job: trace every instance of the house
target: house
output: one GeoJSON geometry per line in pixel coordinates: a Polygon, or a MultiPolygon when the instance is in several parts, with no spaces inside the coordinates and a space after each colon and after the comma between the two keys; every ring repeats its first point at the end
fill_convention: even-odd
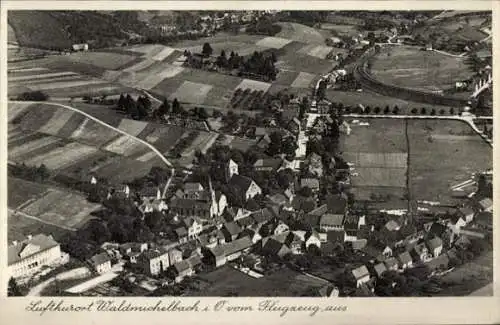
{"type": "Polygon", "coordinates": [[[77,44],[73,44],[72,46],[72,50],[76,52],[81,51],[88,51],[89,47],[90,46],[86,43],[81,43],[77,44]]]}
{"type": "Polygon", "coordinates": [[[145,200],[139,207],[139,208],[142,212],[143,213],[150,213],[155,211],[162,212],[168,209],[167,205],[162,199],[158,200],[154,199],[155,200],[145,200]]]}
{"type": "Polygon", "coordinates": [[[262,239],[262,237],[259,233],[259,232],[253,229],[247,228],[248,229],[244,229],[238,236],[238,238],[249,237],[252,241],[254,245],[262,239]]]}
{"type": "Polygon", "coordinates": [[[302,178],[300,181],[300,186],[301,188],[308,187],[315,193],[319,191],[320,187],[319,179],[315,178],[305,177],[307,178],[302,178]]]}
{"type": "Polygon", "coordinates": [[[316,199],[312,197],[307,197],[300,195],[295,195],[292,200],[292,208],[296,211],[298,212],[303,211],[307,213],[311,212],[312,211],[316,208],[316,199]]]}
{"type": "Polygon", "coordinates": [[[391,271],[396,271],[398,268],[398,262],[396,258],[394,257],[388,257],[384,262],[385,265],[388,271],[393,270],[391,271]]]}
{"type": "Polygon", "coordinates": [[[141,255],[140,254],[148,249],[148,244],[146,243],[127,243],[120,245],[119,250],[120,254],[127,260],[131,263],[134,264],[137,262],[137,258],[141,255]]]}
{"type": "Polygon", "coordinates": [[[478,227],[482,229],[489,230],[493,230],[493,217],[491,212],[480,212],[475,216],[475,221],[478,227]]]}
{"type": "Polygon", "coordinates": [[[172,213],[177,214],[181,216],[206,218],[207,219],[215,216],[213,208],[214,207],[211,202],[180,198],[174,196],[169,203],[169,209],[172,213]]]}
{"type": "Polygon", "coordinates": [[[278,158],[261,158],[256,161],[253,165],[256,171],[261,171],[272,172],[278,170],[282,163],[282,159],[278,158]]]}
{"type": "Polygon", "coordinates": [[[193,239],[195,238],[201,233],[202,229],[202,223],[196,218],[190,217],[186,217],[184,220],[185,227],[187,230],[188,235],[188,239],[193,239]]]}
{"type": "Polygon", "coordinates": [[[370,243],[368,244],[363,248],[360,250],[363,252],[368,256],[379,261],[383,261],[388,258],[392,256],[392,250],[389,246],[377,241],[370,241],[370,243]]]}
{"type": "Polygon", "coordinates": [[[324,100],[320,100],[317,104],[318,112],[320,114],[329,114],[330,108],[330,103],[326,100],[322,99],[324,100]]]}
{"type": "Polygon", "coordinates": [[[159,187],[153,186],[146,186],[139,191],[139,195],[143,201],[160,200],[161,200],[161,192],[159,187]]]}
{"type": "Polygon", "coordinates": [[[382,263],[379,263],[374,266],[374,270],[378,278],[381,278],[383,274],[383,273],[387,271],[387,268],[385,264],[381,262],[382,263]]]}
{"type": "Polygon", "coordinates": [[[466,225],[467,223],[465,219],[465,218],[460,215],[457,214],[457,215],[452,216],[450,220],[447,225],[448,228],[450,228],[453,234],[458,234],[460,233],[460,229],[466,225]]]}
{"type": "Polygon", "coordinates": [[[301,128],[301,124],[300,120],[296,117],[295,117],[288,123],[287,127],[289,131],[296,135],[298,135],[300,132],[301,128]]]}
{"type": "Polygon", "coordinates": [[[338,297],[339,295],[339,289],[336,287],[329,285],[325,285],[318,290],[318,295],[321,297],[328,297],[326,298],[338,297]]]}
{"type": "Polygon", "coordinates": [[[264,237],[263,242],[262,253],[267,256],[272,256],[281,258],[288,254],[292,252],[292,251],[286,244],[279,241],[273,238],[267,238],[267,239],[264,244],[264,237]]]}
{"type": "MultiPolygon", "coordinates": [[[[185,277],[192,276],[194,273],[193,264],[189,262],[192,258],[189,259],[180,261],[172,265],[172,272],[176,283],[178,283],[182,281],[185,277]]],[[[192,257],[196,259],[196,256],[192,257]]]]}
{"type": "Polygon", "coordinates": [[[280,220],[274,227],[274,228],[272,231],[272,232],[274,235],[278,235],[287,232],[289,232],[289,226],[280,220]]]}
{"type": "Polygon", "coordinates": [[[414,256],[415,259],[423,262],[427,262],[428,260],[432,259],[432,255],[429,251],[425,243],[421,243],[414,246],[410,253],[414,256]]]}
{"type": "Polygon", "coordinates": [[[332,231],[327,231],[327,241],[332,243],[339,244],[344,244],[346,236],[346,232],[343,230],[330,230],[332,231]]]}
{"type": "Polygon", "coordinates": [[[438,237],[435,237],[429,240],[426,240],[426,245],[430,253],[435,257],[439,256],[441,253],[443,248],[443,244],[442,240],[438,237]]]}
{"type": "Polygon", "coordinates": [[[89,259],[89,262],[93,268],[98,274],[102,274],[110,271],[111,269],[111,260],[110,256],[106,253],[101,253],[93,256],[89,259]]]}
{"type": "Polygon", "coordinates": [[[389,231],[398,231],[400,229],[401,225],[395,220],[390,220],[383,226],[389,231]]]}
{"type": "Polygon", "coordinates": [[[225,223],[221,229],[222,232],[224,236],[226,242],[230,242],[236,239],[241,232],[242,232],[242,228],[235,222],[227,222],[229,223],[225,223]]]}
{"type": "Polygon", "coordinates": [[[117,186],[117,188],[110,188],[109,193],[108,191],[107,199],[110,199],[111,197],[122,198],[129,198],[130,194],[130,189],[128,185],[119,185],[121,186],[117,186]]]}
{"type": "Polygon", "coordinates": [[[180,244],[185,243],[188,241],[188,233],[187,229],[183,226],[176,228],[174,231],[177,238],[177,240],[180,244]]]}
{"type": "Polygon", "coordinates": [[[60,248],[60,244],[50,235],[48,236],[44,234],[38,234],[34,236],[28,235],[26,239],[20,242],[14,241],[8,246],[8,276],[16,279],[22,281],[40,271],[42,267],[51,266],[58,266],[66,263],[68,258],[67,254],[63,253],[60,248]]]}
{"type": "Polygon", "coordinates": [[[430,238],[436,237],[441,238],[443,238],[447,230],[447,227],[443,224],[437,222],[433,222],[427,232],[427,236],[430,238]]]}
{"type": "Polygon", "coordinates": [[[351,128],[349,124],[344,120],[339,126],[339,132],[348,135],[350,135],[351,131],[351,128]]]}
{"type": "Polygon", "coordinates": [[[232,261],[241,256],[242,253],[250,250],[253,245],[252,240],[248,237],[242,237],[231,242],[220,245],[205,251],[205,255],[209,261],[209,263],[217,267],[223,265],[228,261],[232,261]]]}
{"type": "Polygon", "coordinates": [[[144,273],[150,275],[155,276],[166,270],[170,266],[169,255],[167,251],[162,249],[151,249],[143,252],[137,259],[137,265],[142,269],[144,273]]]}
{"type": "Polygon", "coordinates": [[[173,248],[168,251],[168,258],[171,265],[176,263],[182,260],[182,251],[176,248],[173,248]]]}
{"type": "Polygon", "coordinates": [[[361,266],[352,270],[352,274],[356,282],[356,286],[359,287],[363,284],[368,282],[370,279],[370,275],[366,266],[364,265],[361,266]]]}
{"type": "Polygon", "coordinates": [[[454,246],[457,247],[458,247],[463,250],[467,250],[470,247],[471,243],[469,239],[465,236],[464,235],[460,235],[456,241],[454,242],[454,246]]]}
{"type": "Polygon", "coordinates": [[[428,268],[434,271],[445,270],[449,267],[449,263],[450,261],[447,254],[442,254],[442,255],[425,263],[428,268]]]}
{"type": "Polygon", "coordinates": [[[489,198],[484,198],[478,202],[479,207],[481,212],[492,212],[493,208],[493,201],[489,198]]]}
{"type": "Polygon", "coordinates": [[[239,167],[237,163],[234,160],[230,159],[229,160],[226,164],[225,169],[226,182],[229,182],[234,175],[238,175],[239,171],[239,167]]]}
{"type": "Polygon", "coordinates": [[[464,207],[465,208],[461,208],[458,210],[458,214],[464,218],[466,222],[466,223],[470,223],[473,220],[475,212],[472,208],[464,207]]]}
{"type": "Polygon", "coordinates": [[[300,236],[297,235],[293,232],[288,232],[285,241],[285,243],[290,250],[292,254],[302,254],[303,252],[302,246],[303,242],[303,241],[300,236]]]}
{"type": "Polygon", "coordinates": [[[342,230],[343,228],[344,215],[342,214],[336,214],[328,213],[321,216],[319,224],[320,228],[324,231],[335,230],[342,230]]]}
{"type": "Polygon", "coordinates": [[[236,194],[246,201],[249,199],[254,197],[259,194],[262,194],[262,190],[252,179],[248,177],[235,174],[230,178],[229,185],[233,191],[234,190],[236,194]]]}
{"type": "Polygon", "coordinates": [[[399,267],[404,270],[404,269],[412,267],[413,263],[411,256],[409,252],[406,251],[398,255],[399,267]]]}
{"type": "Polygon", "coordinates": [[[321,156],[315,153],[311,153],[313,154],[310,154],[308,158],[307,157],[308,172],[318,177],[322,177],[323,175],[323,165],[321,156]]]}
{"type": "Polygon", "coordinates": [[[321,242],[319,234],[315,231],[313,231],[315,230],[306,232],[304,238],[304,246],[305,246],[307,250],[311,245],[315,245],[316,247],[321,248],[321,242]]]}

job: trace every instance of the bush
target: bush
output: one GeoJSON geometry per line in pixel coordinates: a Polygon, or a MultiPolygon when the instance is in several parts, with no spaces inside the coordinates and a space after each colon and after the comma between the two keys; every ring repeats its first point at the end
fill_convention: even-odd
{"type": "Polygon", "coordinates": [[[26,101],[46,101],[49,97],[48,95],[40,91],[33,91],[29,92],[25,92],[21,94],[17,97],[17,100],[26,101]]]}

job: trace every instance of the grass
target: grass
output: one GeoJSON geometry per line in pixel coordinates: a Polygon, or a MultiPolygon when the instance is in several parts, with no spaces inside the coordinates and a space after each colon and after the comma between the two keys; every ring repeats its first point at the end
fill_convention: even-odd
{"type": "Polygon", "coordinates": [[[466,64],[464,59],[453,57],[430,51],[423,51],[416,47],[397,46],[389,48],[376,55],[372,61],[372,65],[370,69],[373,76],[384,83],[428,91],[441,90],[454,86],[455,81],[468,79],[473,73],[466,64]]]}
{"type": "Polygon", "coordinates": [[[83,63],[87,64],[101,68],[112,70],[116,70],[137,58],[131,55],[115,53],[101,52],[97,52],[93,51],[91,52],[82,52],[72,53],[71,55],[65,56],[63,58],[75,63],[83,63]]]}
{"type": "Polygon", "coordinates": [[[8,206],[11,208],[16,208],[22,204],[32,199],[35,199],[43,195],[47,191],[48,187],[37,183],[31,182],[16,178],[12,177],[8,177],[8,206]]]}
{"type": "Polygon", "coordinates": [[[412,193],[415,199],[446,202],[452,200],[450,186],[471,178],[472,173],[482,171],[492,167],[492,148],[477,135],[472,139],[473,131],[466,123],[458,121],[420,121],[414,120],[409,122],[410,164],[410,172],[412,193]]]}
{"type": "Polygon", "coordinates": [[[325,39],[319,31],[314,28],[304,25],[298,23],[288,22],[282,22],[278,23],[282,28],[281,32],[275,35],[279,37],[292,40],[310,44],[324,44],[325,39]]]}
{"type": "Polygon", "coordinates": [[[212,272],[200,275],[198,281],[201,285],[202,289],[198,292],[193,292],[193,295],[208,296],[226,296],[235,295],[247,297],[253,296],[275,296],[279,296],[283,297],[290,296],[300,296],[305,293],[312,287],[319,288],[325,285],[325,282],[308,277],[287,268],[284,268],[273,274],[257,279],[249,276],[228,266],[224,266],[212,272]]]}
{"type": "Polygon", "coordinates": [[[37,234],[42,233],[49,234],[53,236],[55,240],[58,240],[70,232],[69,231],[55,226],[45,224],[38,221],[21,216],[17,215],[14,215],[9,212],[8,216],[7,225],[8,230],[7,235],[9,241],[17,240],[18,241],[25,239],[27,234],[37,234]]]}

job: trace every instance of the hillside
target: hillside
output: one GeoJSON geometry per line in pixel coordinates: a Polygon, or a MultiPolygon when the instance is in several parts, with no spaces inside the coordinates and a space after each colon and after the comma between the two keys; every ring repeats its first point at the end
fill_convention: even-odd
{"type": "Polygon", "coordinates": [[[128,39],[130,33],[138,33],[145,25],[137,19],[137,13],[129,12],[114,12],[106,13],[91,11],[53,11],[49,12],[41,11],[10,11],[8,17],[8,22],[12,27],[21,46],[35,47],[39,48],[56,50],[67,49],[74,43],[85,42],[91,43],[93,48],[98,48],[112,46],[125,40],[128,39]]]}

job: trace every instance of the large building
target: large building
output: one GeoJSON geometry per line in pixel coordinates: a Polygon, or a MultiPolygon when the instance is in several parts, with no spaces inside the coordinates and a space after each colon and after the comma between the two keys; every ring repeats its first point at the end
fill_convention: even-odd
{"type": "Polygon", "coordinates": [[[56,266],[63,264],[67,261],[68,255],[62,252],[61,253],[60,244],[51,237],[44,234],[39,234],[34,236],[29,236],[21,242],[14,241],[8,248],[8,276],[21,281],[27,279],[37,273],[44,266],[56,266]]]}

